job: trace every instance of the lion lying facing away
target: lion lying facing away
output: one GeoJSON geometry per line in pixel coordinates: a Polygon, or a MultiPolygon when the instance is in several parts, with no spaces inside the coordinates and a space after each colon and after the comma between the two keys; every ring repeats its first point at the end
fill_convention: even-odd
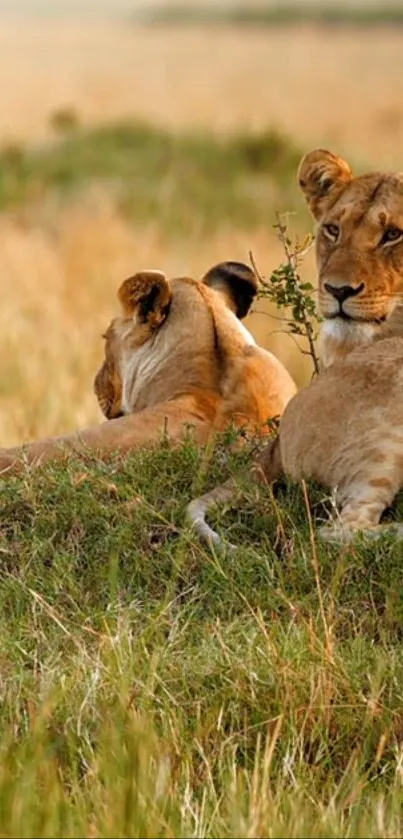
{"type": "Polygon", "coordinates": [[[125,452],[156,443],[166,433],[172,441],[179,441],[190,424],[193,428],[196,440],[203,444],[215,430],[223,430],[231,424],[253,431],[261,429],[269,418],[280,414],[296,390],[295,384],[285,368],[271,353],[257,346],[240,319],[246,316],[257,291],[256,277],[247,266],[236,262],[227,262],[215,266],[199,281],[184,277],[170,280],[160,271],[142,271],[124,282],[118,292],[122,313],[112,321],[105,335],[105,360],[95,379],[94,387],[101,409],[109,421],[64,437],[46,439],[20,447],[0,450],[0,471],[4,474],[16,471],[24,461],[36,466],[48,461],[62,458],[70,453],[91,452],[102,458],[114,452],[125,452]]]}
{"type": "MultiPolygon", "coordinates": [[[[289,402],[280,421],[279,437],[267,443],[252,470],[254,479],[270,482],[282,474],[293,480],[311,479],[335,491],[341,512],[335,521],[321,528],[320,535],[327,540],[350,541],[359,530],[376,536],[387,526],[379,524],[381,516],[403,484],[403,174],[373,173],[354,178],[348,163],[328,151],[316,150],[303,157],[299,169],[299,183],[318,226],[316,241],[320,311],[324,319],[320,339],[323,372],[289,402]]],[[[236,489],[232,480],[190,504],[187,514],[200,536],[209,542],[220,544],[219,536],[205,523],[206,512],[214,505],[232,500],[236,489]]],[[[403,525],[390,525],[399,533],[403,533],[403,525]]]]}

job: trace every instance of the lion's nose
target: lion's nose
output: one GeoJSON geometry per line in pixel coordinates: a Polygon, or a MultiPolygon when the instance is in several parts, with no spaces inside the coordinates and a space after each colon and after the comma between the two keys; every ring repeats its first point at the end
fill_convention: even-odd
{"type": "Polygon", "coordinates": [[[330,294],[341,304],[348,298],[357,296],[364,288],[364,283],[361,283],[358,287],[354,288],[348,285],[340,286],[334,286],[329,283],[325,283],[324,286],[325,290],[330,294]]]}

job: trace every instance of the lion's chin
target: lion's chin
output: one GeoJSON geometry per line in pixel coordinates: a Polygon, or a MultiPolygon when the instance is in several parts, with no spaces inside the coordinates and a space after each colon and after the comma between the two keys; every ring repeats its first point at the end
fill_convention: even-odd
{"type": "Polygon", "coordinates": [[[324,320],[321,329],[319,340],[320,357],[323,364],[326,367],[338,360],[343,358],[352,350],[362,344],[372,342],[377,336],[380,326],[378,322],[371,322],[354,320],[350,318],[340,317],[332,317],[324,320]]]}

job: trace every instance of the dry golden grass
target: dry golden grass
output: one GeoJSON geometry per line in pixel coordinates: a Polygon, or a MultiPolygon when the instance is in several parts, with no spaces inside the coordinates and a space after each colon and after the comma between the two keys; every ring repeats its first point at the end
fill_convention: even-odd
{"type": "Polygon", "coordinates": [[[249,130],[273,124],[306,146],[327,141],[365,161],[393,165],[398,162],[403,140],[401,61],[403,34],[402,30],[380,29],[365,32],[303,28],[248,30],[225,28],[146,29],[115,24],[42,22],[37,24],[3,22],[0,26],[0,72],[4,82],[0,90],[0,138],[41,138],[46,135],[49,113],[61,106],[74,106],[86,120],[96,122],[134,114],[151,121],[174,127],[203,127],[220,131],[241,127],[249,130]]]}
{"type": "MultiPolygon", "coordinates": [[[[383,30],[364,34],[300,29],[253,31],[188,29],[173,30],[130,28],[112,24],[2,23],[0,29],[0,73],[5,82],[0,88],[0,143],[12,139],[38,143],[49,135],[49,115],[59,107],[73,107],[86,123],[136,116],[177,129],[201,127],[221,132],[239,128],[249,130],[270,125],[285,131],[303,148],[325,143],[371,164],[397,166],[403,138],[400,73],[403,33],[383,30]]],[[[92,392],[92,378],[102,355],[101,333],[115,310],[115,289],[126,275],[143,266],[160,267],[169,273],[199,274],[216,261],[230,257],[245,260],[251,247],[264,274],[279,263],[282,254],[267,217],[252,235],[224,226],[206,242],[195,236],[181,243],[169,241],[164,231],[151,225],[134,230],[105,193],[91,191],[79,203],[60,210],[46,204],[39,215],[20,224],[8,217],[0,219],[0,270],[2,301],[0,317],[0,441],[5,445],[41,435],[62,432],[101,419],[92,392]]],[[[279,326],[265,315],[254,314],[249,325],[262,343],[276,351],[301,382],[309,372],[290,339],[273,334],[279,326]]],[[[311,257],[305,267],[305,276],[314,276],[311,257]]]]}

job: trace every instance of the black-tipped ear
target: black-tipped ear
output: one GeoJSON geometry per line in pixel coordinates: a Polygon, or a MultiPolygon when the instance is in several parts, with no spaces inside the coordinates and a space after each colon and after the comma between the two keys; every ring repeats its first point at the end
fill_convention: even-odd
{"type": "Polygon", "coordinates": [[[350,166],[338,155],[324,149],[317,149],[305,155],[300,162],[297,175],[298,182],[310,210],[316,220],[320,220],[323,215],[334,203],[352,179],[353,175],[350,166]]]}
{"type": "Polygon", "coordinates": [[[118,297],[122,306],[125,318],[136,315],[140,323],[147,324],[153,328],[159,326],[167,316],[172,296],[172,292],[167,277],[161,271],[142,271],[124,281],[118,291],[118,297]]]}
{"type": "Polygon", "coordinates": [[[238,318],[242,319],[246,316],[257,293],[258,286],[257,279],[252,269],[244,263],[232,261],[229,261],[220,263],[213,267],[206,273],[202,279],[203,283],[222,294],[225,298],[228,306],[234,311],[238,318]]]}

